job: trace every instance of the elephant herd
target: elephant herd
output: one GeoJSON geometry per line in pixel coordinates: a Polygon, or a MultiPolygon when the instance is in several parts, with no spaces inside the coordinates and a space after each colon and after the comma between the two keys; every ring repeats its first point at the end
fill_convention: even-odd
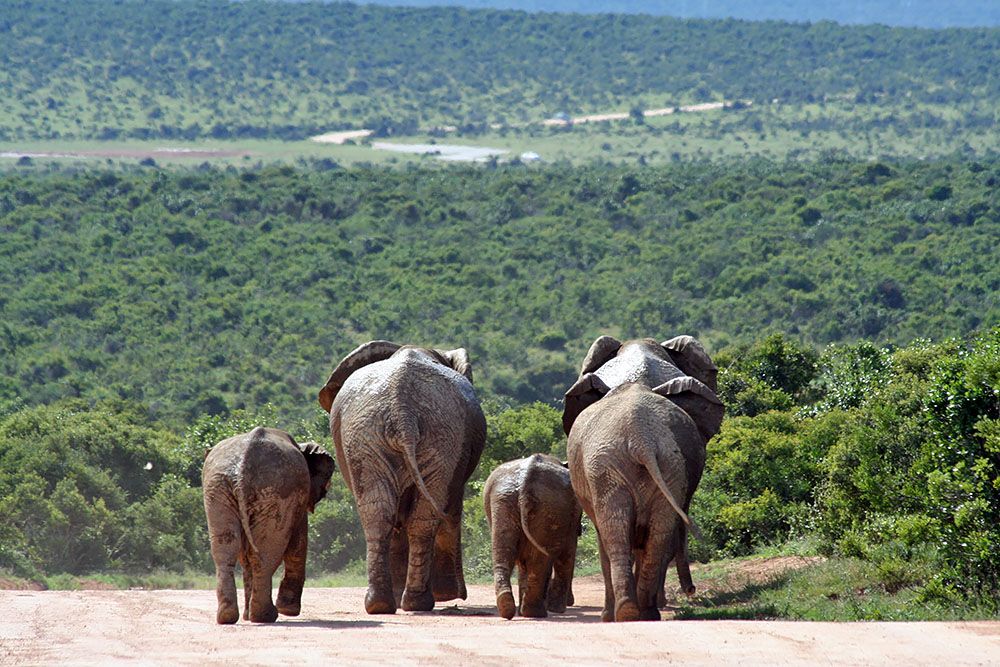
{"type": "MultiPolygon", "coordinates": [[[[483,498],[491,535],[496,604],[501,617],[541,617],[573,605],[572,579],[583,511],[596,527],[606,594],[602,621],[659,620],[666,567],[675,562],[683,591],[693,593],[687,555],[687,532],[697,530],[687,512],[704,467],[707,442],[720,428],[724,408],[716,395],[716,367],[698,341],[685,335],[660,343],[650,338],[625,342],[604,335],[592,343],[577,380],[565,393],[563,423],[567,437],[568,464],[543,453],[499,465],[485,482],[483,498]],[[515,602],[510,576],[517,565],[519,594],[515,602]]],[[[467,597],[462,565],[461,530],[464,489],[486,445],[486,422],[474,390],[471,366],[465,349],[445,351],[372,340],[349,353],[333,371],[317,398],[328,415],[337,464],[355,500],[366,539],[367,589],[364,608],[371,614],[432,610],[436,602],[467,597]]],[[[298,443],[282,430],[261,427],[218,443],[207,455],[203,470],[204,501],[217,580],[217,623],[235,623],[240,616],[233,570],[239,561],[244,571],[244,621],[273,622],[279,614],[294,616],[300,612],[307,548],[307,516],[327,492],[335,466],[333,458],[316,442],[298,443]],[[272,602],[271,579],[281,562],[285,565],[276,603],[272,602]]]]}

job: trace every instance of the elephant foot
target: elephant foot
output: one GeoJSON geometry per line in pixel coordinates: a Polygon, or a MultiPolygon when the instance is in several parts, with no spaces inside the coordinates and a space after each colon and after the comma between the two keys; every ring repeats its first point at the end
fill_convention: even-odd
{"type": "Polygon", "coordinates": [[[657,607],[660,609],[665,609],[667,602],[666,594],[664,589],[660,589],[657,593],[657,607]]]}
{"type": "Polygon", "coordinates": [[[299,616],[301,608],[301,597],[293,594],[286,594],[280,590],[276,602],[276,606],[279,613],[286,616],[299,616]]]}
{"type": "Polygon", "coordinates": [[[396,603],[393,595],[377,595],[370,586],[365,596],[365,609],[368,614],[394,614],[396,611],[396,603]]]}
{"type": "Polygon", "coordinates": [[[556,599],[550,597],[547,603],[547,611],[554,613],[558,613],[560,614],[566,612],[567,605],[564,601],[556,599]]]}
{"type": "Polygon", "coordinates": [[[508,591],[497,596],[497,605],[500,616],[508,620],[512,619],[516,613],[516,605],[512,593],[508,591]]]}
{"type": "Polygon", "coordinates": [[[614,611],[606,608],[602,610],[601,621],[607,623],[615,621],[614,611]]]}
{"type": "Polygon", "coordinates": [[[435,579],[433,587],[433,597],[435,601],[442,602],[457,599],[467,599],[467,592],[464,581],[460,581],[455,577],[442,577],[435,579]]]}
{"type": "Polygon", "coordinates": [[[217,624],[233,624],[237,622],[239,618],[239,610],[237,606],[233,605],[227,605],[218,607],[217,614],[217,624]]]}
{"type": "Polygon", "coordinates": [[[547,612],[544,604],[540,602],[537,603],[529,604],[522,603],[521,608],[521,615],[528,618],[543,618],[547,617],[547,612]]]}
{"type": "Polygon", "coordinates": [[[566,606],[574,606],[575,604],[575,599],[572,592],[570,591],[567,596],[566,602],[566,606]]]}
{"type": "Polygon", "coordinates": [[[435,603],[435,596],[429,589],[425,589],[422,593],[413,593],[408,589],[404,591],[402,598],[402,609],[405,611],[415,611],[420,612],[433,610],[435,603]]]}
{"type": "Polygon", "coordinates": [[[684,591],[685,595],[689,597],[693,597],[696,594],[697,590],[696,586],[692,585],[688,586],[684,591]]]}
{"type": "Polygon", "coordinates": [[[298,601],[286,604],[283,604],[279,601],[277,605],[277,611],[281,614],[287,616],[299,616],[301,609],[301,605],[298,601]]]}
{"type": "Polygon", "coordinates": [[[276,621],[278,617],[278,610],[274,605],[270,605],[261,612],[257,613],[251,612],[250,617],[250,621],[256,623],[272,623],[276,621]]]}
{"type": "Polygon", "coordinates": [[[659,610],[655,607],[645,609],[641,610],[640,609],[639,620],[644,621],[661,621],[661,615],[659,610]]]}
{"type": "Polygon", "coordinates": [[[636,603],[632,601],[628,600],[616,606],[614,618],[615,622],[629,622],[641,620],[641,613],[636,603]]]}

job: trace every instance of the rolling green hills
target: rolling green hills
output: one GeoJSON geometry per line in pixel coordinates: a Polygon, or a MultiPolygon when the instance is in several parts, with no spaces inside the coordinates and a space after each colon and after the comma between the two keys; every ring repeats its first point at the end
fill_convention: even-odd
{"type": "Polygon", "coordinates": [[[760,104],[776,98],[791,105],[846,98],[870,108],[893,110],[910,103],[963,107],[957,122],[962,132],[973,133],[995,126],[1000,86],[1000,29],[926,30],[888,27],[676,19],[667,17],[549,14],[449,8],[423,9],[314,3],[146,2],[4,2],[0,13],[0,142],[60,139],[302,138],[329,129],[366,126],[387,134],[407,134],[436,125],[455,125],[471,131],[485,131],[490,123],[516,125],[543,119],[557,112],[601,112],[719,100],[750,99],[760,104]]]}
{"type": "Polygon", "coordinates": [[[468,347],[485,395],[518,402],[559,400],[589,343],[602,332],[624,336],[696,333],[715,350],[780,330],[815,345],[859,339],[903,343],[919,338],[938,339],[1000,324],[1000,264],[995,260],[1000,221],[997,163],[864,163],[841,161],[801,165],[754,161],[740,164],[692,164],[640,169],[575,168],[302,169],[81,171],[21,169],[0,178],[0,397],[22,396],[31,405],[74,396],[140,400],[169,421],[180,425],[198,415],[273,402],[287,417],[308,418],[315,413],[315,392],[334,363],[361,341],[377,338],[468,347]]]}

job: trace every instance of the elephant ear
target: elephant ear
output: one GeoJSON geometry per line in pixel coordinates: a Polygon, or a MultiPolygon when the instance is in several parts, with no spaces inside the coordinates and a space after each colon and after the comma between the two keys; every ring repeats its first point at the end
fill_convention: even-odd
{"type": "Polygon", "coordinates": [[[336,397],[344,383],[351,374],[363,366],[386,359],[396,352],[401,346],[392,342],[381,340],[376,340],[361,345],[346,356],[335,369],[318,395],[319,402],[325,411],[329,412],[336,397]]]}
{"type": "Polygon", "coordinates": [[[563,430],[569,436],[572,425],[583,410],[600,400],[610,389],[599,376],[592,373],[586,373],[564,394],[563,430]]]}
{"type": "Polygon", "coordinates": [[[587,374],[595,371],[616,355],[622,344],[620,341],[610,336],[599,336],[591,346],[583,362],[580,373],[581,377],[587,374]]]}
{"type": "Polygon", "coordinates": [[[687,413],[692,419],[706,442],[719,432],[724,412],[724,407],[714,391],[696,378],[688,376],[673,379],[654,388],[654,392],[668,399],[687,413]]]}
{"type": "Polygon", "coordinates": [[[297,446],[304,456],[309,469],[310,481],[309,512],[313,511],[317,503],[324,498],[327,492],[332,475],[336,467],[334,459],[319,443],[311,442],[297,443],[297,446]]]}
{"type": "Polygon", "coordinates": [[[458,348],[450,351],[434,350],[441,355],[450,367],[467,378],[473,384],[473,376],[472,369],[468,354],[465,348],[458,348]]]}
{"type": "Polygon", "coordinates": [[[686,374],[699,380],[714,392],[717,391],[717,378],[718,370],[700,342],[688,335],[682,335],[663,342],[661,345],[667,352],[676,366],[686,374]]]}

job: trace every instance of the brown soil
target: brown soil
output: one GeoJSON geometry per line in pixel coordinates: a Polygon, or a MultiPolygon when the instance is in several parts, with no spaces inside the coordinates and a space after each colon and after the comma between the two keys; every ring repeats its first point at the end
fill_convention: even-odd
{"type": "MultiPolygon", "coordinates": [[[[537,620],[519,618],[507,622],[497,616],[491,586],[471,586],[469,600],[455,605],[439,605],[432,613],[399,613],[389,616],[367,616],[363,610],[364,588],[306,589],[303,599],[303,615],[265,626],[242,622],[230,627],[214,624],[215,598],[214,591],[76,591],[68,592],[0,591],[0,664],[99,664],[140,661],[150,664],[277,664],[281,663],[392,664],[549,664],[643,664],[672,661],[698,665],[739,664],[845,665],[996,664],[1000,661],[1000,622],[956,623],[806,623],[762,621],[670,621],[623,624],[600,624],[603,584],[599,576],[574,580],[577,605],[564,614],[537,620]]],[[[752,566],[770,577],[783,566],[771,559],[752,566]]]]}

